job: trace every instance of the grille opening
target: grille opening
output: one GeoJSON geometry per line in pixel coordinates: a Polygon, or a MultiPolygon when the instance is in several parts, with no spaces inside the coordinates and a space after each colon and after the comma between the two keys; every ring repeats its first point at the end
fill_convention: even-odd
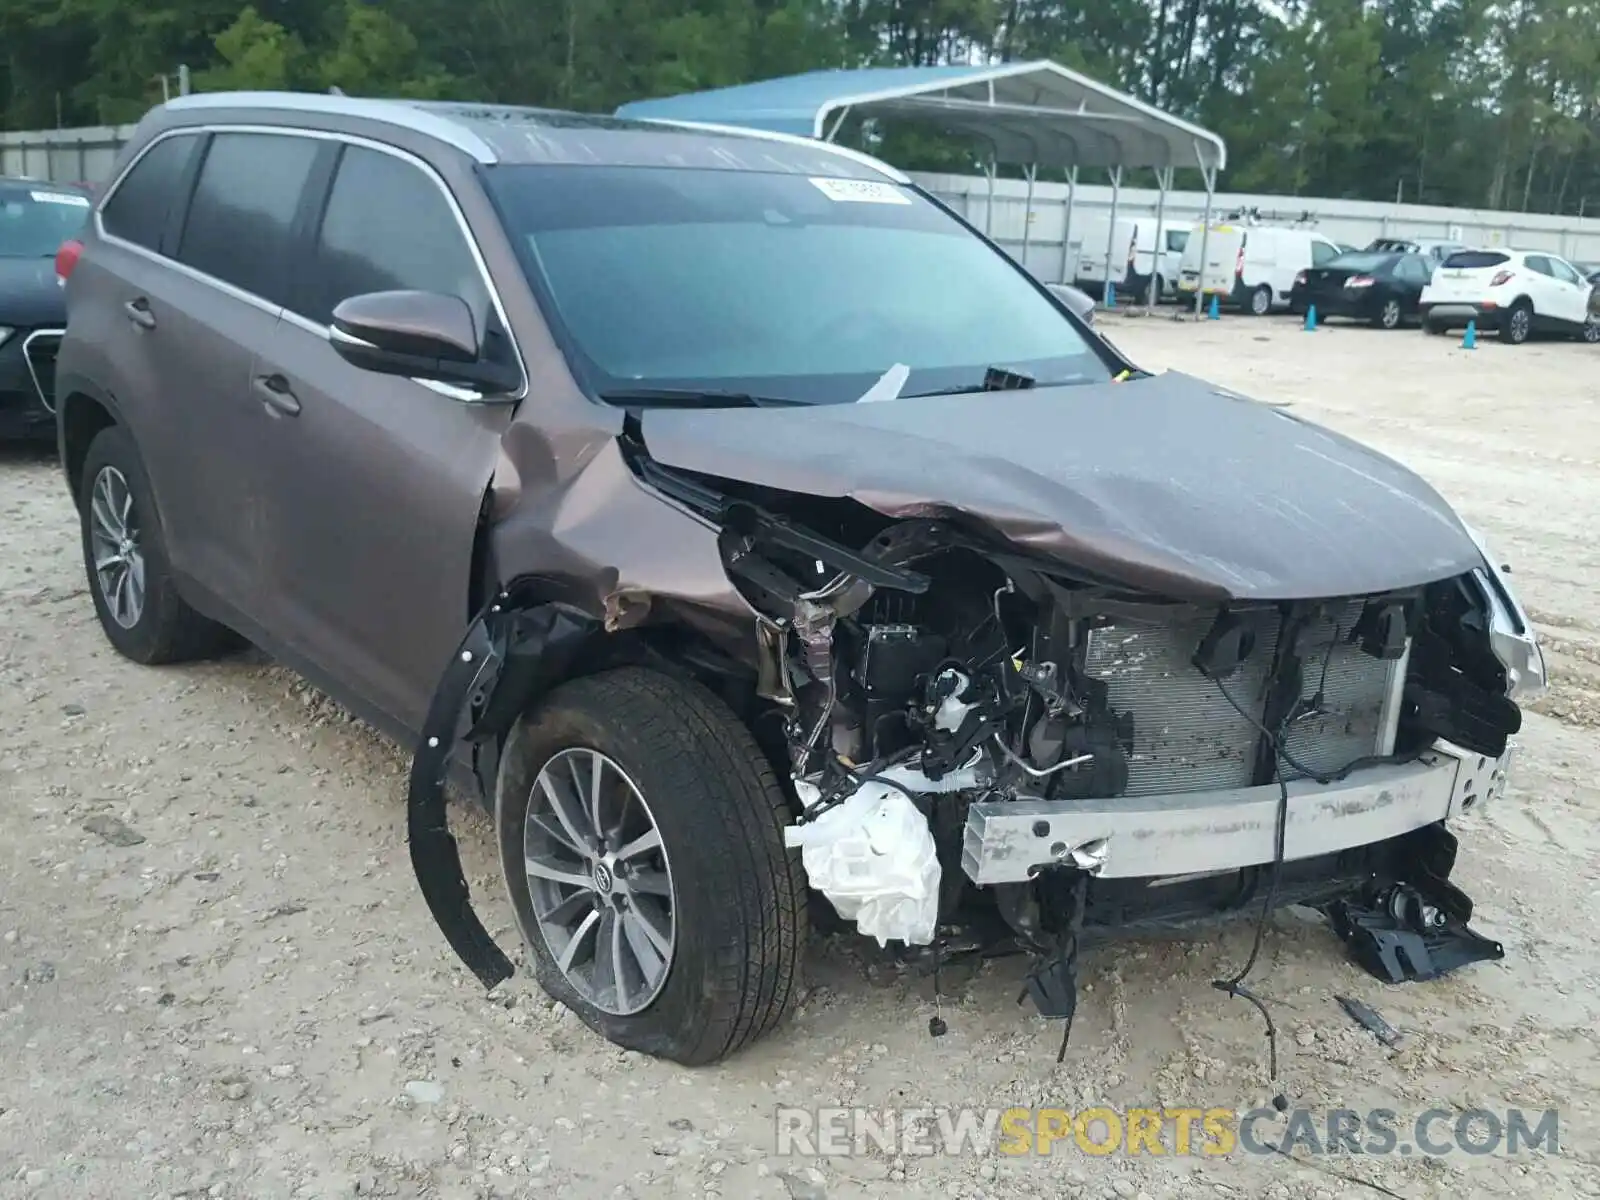
{"type": "Polygon", "coordinates": [[[62,330],[39,330],[27,336],[23,343],[23,353],[35,388],[41,403],[48,412],[54,414],[56,410],[55,386],[56,362],[62,338],[62,330]]]}

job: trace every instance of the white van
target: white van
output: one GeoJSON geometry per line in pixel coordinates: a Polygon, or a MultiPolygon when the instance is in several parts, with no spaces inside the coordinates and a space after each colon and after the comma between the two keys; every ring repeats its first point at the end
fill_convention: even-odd
{"type": "Polygon", "coordinates": [[[1118,216],[1114,234],[1108,217],[1096,217],[1086,220],[1078,248],[1076,275],[1077,286],[1099,300],[1104,296],[1106,277],[1106,253],[1109,237],[1111,248],[1111,277],[1118,294],[1144,299],[1153,273],[1160,279],[1159,299],[1175,297],[1183,252],[1191,231],[1181,225],[1162,222],[1163,251],[1157,266],[1156,243],[1157,219],[1153,216],[1118,216]]]}
{"type": "Polygon", "coordinates": [[[1288,304],[1295,277],[1302,270],[1325,264],[1342,253],[1338,244],[1325,236],[1307,229],[1225,222],[1211,225],[1208,238],[1199,224],[1190,233],[1182,259],[1179,288],[1183,295],[1192,296],[1198,289],[1257,317],[1288,304]],[[1206,243],[1206,259],[1203,282],[1200,268],[1201,244],[1206,243]]]}

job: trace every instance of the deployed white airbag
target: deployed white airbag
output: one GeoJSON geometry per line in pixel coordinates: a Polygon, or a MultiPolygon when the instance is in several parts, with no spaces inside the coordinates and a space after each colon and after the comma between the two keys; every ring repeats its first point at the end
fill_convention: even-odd
{"type": "MultiPolygon", "coordinates": [[[[941,869],[929,823],[904,791],[886,784],[868,781],[837,805],[804,824],[785,827],[786,844],[802,849],[802,862],[812,887],[826,896],[843,918],[854,921],[862,934],[873,937],[881,947],[892,939],[925,946],[933,940],[936,929],[941,869]]],[[[815,785],[796,780],[801,801],[809,808],[821,798],[815,785]]]]}

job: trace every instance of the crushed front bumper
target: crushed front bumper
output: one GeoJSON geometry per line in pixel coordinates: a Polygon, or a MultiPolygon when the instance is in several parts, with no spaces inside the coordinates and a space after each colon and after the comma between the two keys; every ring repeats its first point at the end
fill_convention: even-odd
{"type": "MultiPolygon", "coordinates": [[[[1025,882],[1051,866],[1076,867],[1099,879],[1162,878],[1237,870],[1273,863],[1280,789],[1276,784],[1235,790],[1089,800],[982,802],[970,806],[964,837],[962,866],[969,879],[981,886],[1025,882]]],[[[1442,742],[1415,761],[1366,767],[1331,785],[1304,780],[1289,782],[1284,861],[1293,862],[1382,842],[1449,819],[1502,792],[1512,750],[1496,759],[1471,753],[1442,742]]]]}

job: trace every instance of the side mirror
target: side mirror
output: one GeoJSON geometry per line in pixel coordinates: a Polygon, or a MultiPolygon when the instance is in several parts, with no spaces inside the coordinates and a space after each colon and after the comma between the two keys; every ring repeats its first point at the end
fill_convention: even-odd
{"type": "Polygon", "coordinates": [[[482,357],[479,334],[471,309],[459,296],[419,291],[389,291],[363,294],[346,299],[335,307],[329,329],[329,343],[343,359],[365,370],[492,392],[512,390],[518,382],[515,370],[482,357]]]}

